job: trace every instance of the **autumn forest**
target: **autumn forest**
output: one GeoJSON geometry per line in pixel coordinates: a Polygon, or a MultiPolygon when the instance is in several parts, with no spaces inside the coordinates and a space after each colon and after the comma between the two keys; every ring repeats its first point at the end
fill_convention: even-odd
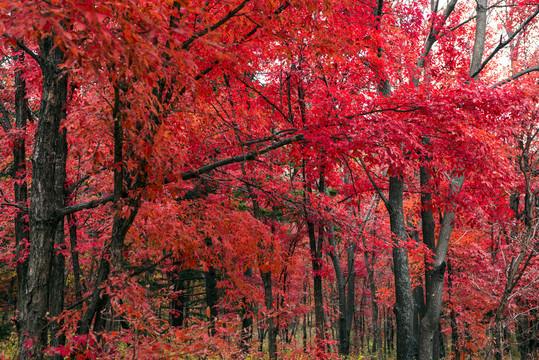
{"type": "Polygon", "coordinates": [[[0,359],[247,359],[375,359],[379,360],[500,359],[538,360],[539,356],[539,1],[514,0],[0,0],[0,359]]]}

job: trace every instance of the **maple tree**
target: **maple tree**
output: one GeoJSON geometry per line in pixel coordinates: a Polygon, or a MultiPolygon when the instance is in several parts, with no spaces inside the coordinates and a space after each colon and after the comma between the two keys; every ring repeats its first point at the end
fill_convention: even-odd
{"type": "Polygon", "coordinates": [[[368,352],[380,359],[394,355],[398,359],[438,359],[445,355],[502,358],[514,342],[523,360],[537,355],[537,189],[537,46],[533,43],[539,6],[537,2],[505,1],[392,2],[388,1],[154,1],[138,0],[99,2],[72,0],[37,2],[26,0],[0,3],[2,67],[0,82],[1,180],[2,285],[6,287],[4,324],[10,316],[17,336],[17,358],[183,358],[189,356],[232,358],[249,356],[330,358],[368,352]]]}

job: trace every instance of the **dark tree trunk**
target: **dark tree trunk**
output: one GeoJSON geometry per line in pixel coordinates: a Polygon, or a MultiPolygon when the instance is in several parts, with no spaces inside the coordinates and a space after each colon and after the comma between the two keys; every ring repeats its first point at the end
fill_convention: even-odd
{"type": "Polygon", "coordinates": [[[322,256],[321,252],[322,244],[322,239],[320,235],[316,237],[315,226],[312,221],[307,221],[308,227],[308,231],[310,242],[311,259],[313,272],[313,294],[315,306],[315,322],[317,342],[321,346],[321,341],[324,337],[324,331],[325,319],[323,305],[323,297],[322,278],[320,272],[322,265],[322,256]]]}
{"type": "MultiPolygon", "coordinates": [[[[303,315],[303,324],[302,328],[303,332],[302,347],[304,354],[307,350],[308,332],[308,330],[307,332],[308,324],[308,314],[303,315]]],[[[304,285],[304,292],[305,294],[303,298],[303,302],[304,306],[307,306],[307,287],[305,282],[304,285]]]]}
{"type": "Polygon", "coordinates": [[[277,341],[276,343],[277,331],[273,311],[273,295],[272,274],[270,271],[266,272],[261,272],[261,277],[263,282],[264,290],[264,297],[265,305],[267,313],[267,318],[266,320],[268,336],[268,355],[271,360],[277,360],[277,341]]]}
{"type": "MultiPolygon", "coordinates": [[[[452,308],[450,312],[451,336],[451,348],[455,358],[460,360],[460,354],[459,339],[458,328],[456,320],[456,316],[455,312],[452,308]]],[[[448,280],[449,296],[452,297],[452,291],[451,293],[453,282],[452,284],[453,268],[451,267],[451,263],[448,259],[447,263],[448,275],[448,280]]]]}
{"type": "MultiPolygon", "coordinates": [[[[218,315],[218,311],[217,306],[219,298],[217,286],[217,272],[215,268],[210,265],[207,270],[204,274],[205,279],[206,299],[206,304],[209,309],[209,313],[210,329],[210,333],[212,336],[215,335],[215,322],[218,315]]],[[[207,246],[211,246],[211,243],[207,246]]]]}
{"type": "Polygon", "coordinates": [[[529,335],[530,329],[527,314],[522,313],[517,316],[517,329],[516,336],[518,343],[518,347],[520,355],[520,360],[527,360],[531,359],[532,354],[530,352],[530,346],[529,335]]]}
{"type": "Polygon", "coordinates": [[[5,311],[2,320],[5,324],[8,320],[9,316],[9,311],[11,306],[11,302],[13,297],[14,286],[16,278],[12,277],[10,281],[10,284],[7,293],[7,298],[5,307],[5,311]]]}
{"type": "Polygon", "coordinates": [[[347,298],[346,305],[346,328],[348,343],[348,352],[350,351],[351,343],[351,333],[352,325],[354,317],[355,309],[355,283],[356,279],[355,264],[355,255],[356,243],[349,245],[347,249],[347,256],[348,278],[347,298]]]}
{"type": "Polygon", "coordinates": [[[175,294],[171,296],[170,303],[169,319],[169,323],[171,326],[178,327],[183,326],[184,320],[184,304],[186,300],[185,297],[185,290],[184,281],[180,273],[177,278],[172,280],[173,284],[173,290],[175,294]]]}
{"type": "MultiPolygon", "coordinates": [[[[253,325],[253,320],[252,309],[246,298],[243,298],[242,301],[243,307],[241,316],[242,322],[241,338],[241,342],[240,347],[243,352],[247,354],[249,352],[251,339],[252,339],[253,325]]],[[[246,272],[246,276],[250,278],[252,277],[252,270],[248,269],[246,272]]]]}
{"type": "Polygon", "coordinates": [[[417,343],[413,331],[414,303],[412,295],[409,269],[408,254],[406,248],[400,245],[400,241],[407,241],[403,208],[403,180],[397,176],[391,176],[389,182],[389,198],[387,206],[390,218],[390,224],[391,230],[394,235],[395,246],[393,250],[393,261],[395,282],[396,300],[394,310],[397,321],[397,360],[414,360],[417,354],[417,343]]]}
{"type": "Polygon", "coordinates": [[[80,324],[78,331],[78,335],[85,335],[89,333],[92,322],[92,320],[96,319],[96,323],[101,311],[104,307],[104,303],[106,303],[107,296],[105,295],[101,296],[101,289],[100,285],[106,280],[109,274],[110,270],[110,265],[104,254],[103,254],[100,260],[100,263],[96,280],[92,294],[90,298],[90,302],[86,311],[83,315],[80,324]]]}
{"type": "MultiPolygon", "coordinates": [[[[62,313],[64,306],[65,280],[65,257],[63,253],[66,247],[65,243],[64,228],[64,220],[62,217],[57,224],[53,254],[50,285],[50,314],[51,318],[58,317],[62,313]]],[[[57,149],[55,169],[55,186],[57,206],[59,208],[65,206],[65,184],[66,172],[67,150],[67,131],[63,128],[57,149]]],[[[65,344],[65,336],[59,334],[62,323],[53,319],[50,326],[50,342],[51,346],[56,348],[65,344]]],[[[59,354],[53,357],[58,360],[63,359],[59,354]]]]}
{"type": "MultiPolygon", "coordinates": [[[[123,117],[122,110],[124,106],[120,99],[120,90],[118,86],[115,86],[115,96],[113,112],[114,126],[114,162],[116,165],[114,171],[114,192],[113,196],[114,212],[110,246],[103,251],[100,261],[100,265],[97,278],[88,308],[82,317],[78,333],[83,335],[89,333],[92,320],[95,319],[95,324],[102,324],[94,328],[104,328],[106,324],[100,313],[108,306],[109,300],[108,295],[102,295],[101,284],[108,278],[112,271],[119,271],[123,264],[123,251],[125,238],[138,213],[141,205],[141,197],[139,195],[126,201],[130,211],[128,215],[121,212],[122,205],[120,202],[125,190],[125,183],[133,182],[125,176],[126,171],[122,165],[124,160],[123,149],[123,144],[124,140],[122,119],[123,117]]],[[[132,184],[132,188],[142,187],[143,179],[136,174],[136,184],[132,184]]]]}
{"type": "Polygon", "coordinates": [[[28,259],[27,282],[20,296],[18,319],[20,324],[19,353],[19,358],[24,360],[33,356],[37,359],[43,358],[43,350],[47,343],[47,323],[46,314],[49,308],[49,292],[52,257],[58,220],[57,215],[57,206],[55,186],[55,165],[57,149],[61,140],[60,125],[66,115],[65,111],[67,98],[67,74],[58,67],[63,61],[64,55],[58,46],[54,45],[53,36],[48,36],[39,43],[41,52],[40,62],[43,78],[43,84],[38,127],[36,132],[33,156],[32,155],[33,169],[29,216],[30,232],[30,251],[28,259]]]}
{"type": "Polygon", "coordinates": [[[369,284],[369,288],[371,295],[372,312],[373,334],[373,339],[372,352],[378,352],[378,357],[381,358],[382,356],[382,343],[381,330],[379,318],[379,309],[376,294],[377,289],[375,280],[374,276],[375,264],[375,255],[374,251],[367,251],[365,248],[364,253],[365,262],[367,273],[367,279],[369,284]]]}
{"type": "MultiPolygon", "coordinates": [[[[74,280],[76,301],[80,301],[82,298],[81,273],[79,258],[79,253],[77,249],[78,238],[77,233],[78,226],[75,214],[70,214],[68,217],[69,237],[70,241],[72,263],[74,280]]],[[[79,308],[83,305],[80,303],[79,308]]]]}
{"type": "MultiPolygon", "coordinates": [[[[26,165],[26,150],[25,137],[27,121],[31,117],[26,98],[26,83],[22,76],[24,71],[18,70],[15,75],[15,127],[19,135],[15,138],[13,146],[13,154],[14,160],[12,173],[15,180],[14,190],[15,202],[21,206],[26,206],[28,198],[27,184],[26,179],[27,172],[26,165]]],[[[30,235],[29,230],[29,224],[27,220],[27,212],[20,210],[16,214],[14,223],[15,227],[15,245],[17,269],[16,267],[18,295],[16,308],[20,309],[23,305],[22,301],[25,299],[27,275],[27,253],[29,246],[30,235]]],[[[24,56],[22,53],[16,57],[16,61],[23,62],[24,56]]],[[[19,339],[21,334],[20,329],[20,322],[16,321],[19,339]]]]}

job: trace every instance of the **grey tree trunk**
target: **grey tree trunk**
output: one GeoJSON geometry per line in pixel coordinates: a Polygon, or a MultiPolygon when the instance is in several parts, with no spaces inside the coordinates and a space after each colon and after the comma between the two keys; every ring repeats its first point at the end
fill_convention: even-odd
{"type": "Polygon", "coordinates": [[[400,245],[400,241],[407,241],[403,208],[403,182],[401,178],[397,176],[391,176],[389,182],[389,198],[386,204],[389,213],[391,230],[394,236],[395,245],[393,251],[393,260],[395,284],[396,302],[394,307],[397,323],[397,360],[410,360],[415,359],[417,352],[417,342],[413,330],[414,304],[411,288],[411,280],[409,270],[408,254],[406,248],[400,245]]]}
{"type": "MultiPolygon", "coordinates": [[[[445,261],[455,217],[455,212],[446,212],[443,218],[436,246],[434,246],[433,225],[433,217],[429,210],[430,194],[422,194],[422,214],[424,243],[434,251],[434,262],[431,268],[426,270],[425,278],[426,286],[426,310],[425,315],[421,322],[419,349],[419,360],[434,360],[434,339],[440,337],[436,333],[439,327],[440,315],[442,301],[444,277],[446,265],[445,261]]],[[[476,27],[472,60],[470,66],[470,76],[476,77],[481,66],[485,43],[488,0],[477,0],[476,27]]],[[[465,178],[461,176],[452,180],[452,188],[454,192],[459,192],[465,178]]],[[[423,188],[428,187],[429,181],[427,168],[422,168],[420,174],[423,188]]]]}

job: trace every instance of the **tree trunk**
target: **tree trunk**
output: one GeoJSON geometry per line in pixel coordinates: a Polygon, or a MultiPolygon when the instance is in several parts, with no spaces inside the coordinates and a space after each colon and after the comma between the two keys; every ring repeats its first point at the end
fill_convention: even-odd
{"type": "MultiPolygon", "coordinates": [[[[31,117],[26,98],[26,83],[22,76],[24,71],[18,70],[15,75],[15,126],[19,135],[15,138],[13,146],[13,168],[12,173],[15,180],[14,190],[15,202],[21,206],[26,206],[28,198],[27,184],[26,179],[27,172],[26,165],[26,150],[25,137],[27,121],[31,117]]],[[[27,211],[18,210],[14,221],[15,235],[16,266],[18,295],[16,308],[20,310],[23,305],[21,301],[25,299],[28,261],[27,254],[30,239],[29,226],[27,219],[27,211]]],[[[17,319],[16,323],[19,339],[21,335],[20,328],[20,323],[17,319]]],[[[21,63],[24,58],[23,52],[15,59],[21,63]]]]}
{"type": "MultiPolygon", "coordinates": [[[[78,244],[78,240],[77,229],[78,229],[77,222],[75,214],[69,214],[68,217],[69,237],[70,241],[71,253],[75,291],[76,301],[80,301],[82,298],[82,294],[83,292],[81,284],[81,271],[79,259],[79,253],[77,249],[78,244]]],[[[79,304],[79,308],[81,308],[83,304],[79,304]]]]}
{"type": "Polygon", "coordinates": [[[375,255],[374,251],[368,251],[365,248],[364,253],[365,262],[367,273],[367,277],[369,285],[369,289],[371,294],[372,314],[373,332],[373,339],[372,352],[378,352],[378,357],[382,359],[382,350],[383,346],[382,342],[381,329],[379,318],[379,309],[376,294],[377,289],[375,280],[374,276],[375,264],[375,255]]]}
{"type": "MultiPolygon", "coordinates": [[[[243,305],[241,317],[242,321],[241,340],[240,347],[245,354],[249,352],[253,329],[253,320],[252,307],[245,296],[242,300],[242,305],[243,305]]],[[[248,278],[252,278],[253,276],[252,268],[248,268],[245,272],[245,276],[248,278]]]]}
{"type": "Polygon", "coordinates": [[[528,317],[525,313],[520,313],[517,318],[517,333],[518,347],[520,355],[520,360],[531,360],[533,355],[531,351],[530,330],[529,322],[528,317]]]}
{"type": "MultiPolygon", "coordinates": [[[[217,276],[217,272],[215,268],[210,264],[207,271],[204,274],[205,282],[206,304],[209,310],[210,331],[210,335],[215,335],[215,323],[217,319],[218,313],[217,305],[218,301],[217,276]]],[[[206,238],[205,241],[207,246],[210,247],[212,246],[212,242],[211,238],[206,238]]]]}
{"type": "MultiPolygon", "coordinates": [[[[455,212],[446,212],[443,217],[436,246],[432,248],[434,252],[434,262],[426,270],[425,276],[426,290],[426,311],[421,323],[419,350],[419,360],[433,360],[434,356],[434,339],[439,337],[438,333],[443,292],[444,278],[446,265],[445,261],[448,249],[455,218],[455,212]]],[[[422,196],[422,214],[424,225],[424,240],[428,247],[434,246],[433,225],[433,220],[432,213],[430,209],[430,194],[424,193],[422,196]]],[[[452,180],[451,188],[454,193],[459,193],[465,178],[461,176],[452,180]]],[[[422,169],[421,174],[423,188],[427,187],[430,180],[426,169],[422,169]]]]}
{"type": "MultiPolygon", "coordinates": [[[[302,328],[303,332],[302,347],[304,353],[306,353],[307,349],[308,333],[307,329],[308,327],[308,314],[306,313],[303,317],[303,324],[302,328]]],[[[306,308],[307,304],[307,284],[308,283],[304,282],[303,289],[304,291],[303,304],[306,308]]]]}
{"type": "Polygon", "coordinates": [[[395,245],[393,249],[393,261],[395,282],[396,300],[394,310],[397,321],[397,360],[412,360],[416,357],[417,351],[417,343],[413,331],[414,303],[411,288],[411,280],[409,270],[408,254],[406,248],[400,245],[400,241],[407,241],[403,208],[403,180],[397,176],[391,176],[389,182],[389,199],[387,204],[390,220],[390,225],[394,238],[395,245]]]}
{"type": "Polygon", "coordinates": [[[338,295],[338,334],[339,342],[338,351],[340,355],[348,355],[349,351],[349,335],[347,331],[347,305],[346,282],[337,252],[337,246],[334,235],[335,236],[332,225],[330,225],[330,233],[328,237],[329,242],[333,249],[329,254],[333,264],[336,276],[338,295]]]}
{"type": "Polygon", "coordinates": [[[267,318],[266,320],[268,336],[268,355],[271,360],[277,360],[277,344],[276,340],[277,334],[277,329],[275,325],[275,320],[273,310],[273,296],[272,275],[271,271],[265,272],[261,271],[261,275],[263,283],[264,289],[264,297],[265,305],[267,313],[267,318]]]}
{"type": "Polygon", "coordinates": [[[57,215],[57,206],[55,186],[55,166],[57,148],[61,140],[60,127],[61,121],[66,117],[67,87],[67,75],[59,66],[63,61],[64,55],[59,47],[54,45],[53,36],[48,36],[39,43],[41,51],[40,64],[43,77],[43,84],[38,127],[36,132],[33,156],[32,155],[33,169],[29,216],[30,232],[30,250],[28,261],[27,282],[24,290],[20,293],[19,312],[20,334],[18,351],[20,360],[25,360],[33,356],[37,359],[43,359],[43,350],[47,343],[47,324],[46,314],[49,308],[49,292],[52,256],[58,220],[57,215]]]}
{"type": "Polygon", "coordinates": [[[323,348],[322,339],[324,338],[325,316],[323,306],[323,295],[322,278],[320,272],[322,268],[322,259],[321,257],[322,239],[320,235],[316,236],[315,225],[312,221],[307,221],[308,227],[308,231],[310,242],[311,259],[313,272],[313,294],[315,306],[315,321],[317,344],[322,350],[323,348]]]}
{"type": "Polygon", "coordinates": [[[9,315],[9,311],[11,306],[11,302],[13,297],[14,286],[16,278],[17,277],[12,277],[10,281],[10,284],[7,291],[7,297],[4,314],[2,318],[2,322],[4,323],[8,322],[9,315]]]}
{"type": "Polygon", "coordinates": [[[348,278],[347,298],[346,303],[346,331],[348,342],[347,355],[350,351],[351,343],[351,335],[352,323],[354,318],[355,308],[355,283],[356,279],[355,266],[355,255],[356,243],[351,243],[347,248],[347,256],[348,278]]]}
{"type": "MultiPolygon", "coordinates": [[[[84,335],[89,333],[91,323],[94,318],[96,324],[101,323],[95,328],[105,328],[105,323],[100,313],[108,306],[109,300],[107,295],[102,296],[101,289],[101,285],[109,276],[112,271],[118,271],[121,269],[123,260],[123,249],[126,235],[134,221],[141,205],[141,199],[140,195],[129,199],[126,202],[130,211],[128,214],[122,213],[122,203],[120,203],[125,190],[124,183],[131,182],[131,179],[127,179],[125,175],[126,171],[124,165],[123,144],[124,140],[122,118],[123,118],[122,109],[124,105],[120,99],[120,90],[118,86],[114,86],[115,96],[113,112],[114,126],[113,136],[114,138],[114,162],[116,165],[114,171],[114,192],[113,196],[114,212],[110,246],[103,251],[96,281],[89,305],[82,317],[78,332],[79,334],[84,335]]],[[[136,183],[130,189],[142,187],[144,180],[139,172],[136,177],[136,183]]]]}
{"type": "MultiPolygon", "coordinates": [[[[175,294],[170,296],[169,324],[174,327],[178,327],[183,326],[184,320],[184,311],[185,293],[184,278],[183,280],[180,272],[175,279],[174,277],[172,280],[173,292],[174,290],[175,294]]],[[[176,274],[172,275],[175,276],[176,274]]]]}
{"type": "MultiPolygon", "coordinates": [[[[58,317],[62,313],[64,306],[65,280],[65,257],[63,253],[66,247],[64,229],[64,217],[58,221],[55,237],[54,250],[52,264],[50,286],[50,314],[51,318],[58,317]]],[[[65,184],[66,172],[67,150],[67,131],[63,128],[57,149],[55,171],[55,184],[57,207],[60,208],[65,206],[65,184]]],[[[65,343],[65,335],[60,335],[59,332],[63,323],[53,319],[50,326],[50,342],[51,346],[57,348],[65,343]]],[[[62,359],[62,355],[55,355],[54,358],[58,360],[62,359]]]]}

